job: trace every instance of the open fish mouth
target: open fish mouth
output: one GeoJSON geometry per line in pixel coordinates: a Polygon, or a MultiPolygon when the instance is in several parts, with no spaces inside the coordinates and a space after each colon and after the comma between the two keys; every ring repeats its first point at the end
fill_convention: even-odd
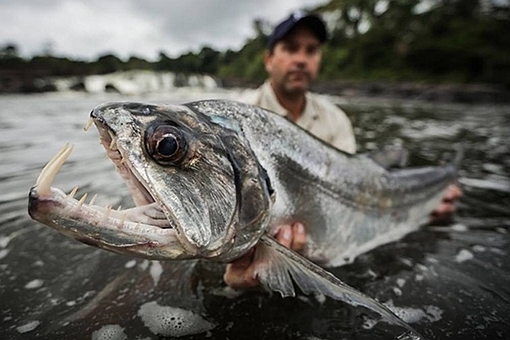
{"type": "Polygon", "coordinates": [[[52,158],[42,170],[36,182],[35,186],[31,188],[29,196],[29,213],[32,218],[44,224],[49,225],[64,234],[84,243],[119,253],[153,259],[187,258],[177,238],[175,230],[157,202],[131,169],[131,165],[116,142],[116,136],[98,120],[91,118],[84,129],[88,130],[94,123],[98,128],[101,144],[105,147],[108,157],[112,160],[131,192],[136,206],[129,209],[114,209],[110,206],[104,207],[95,205],[96,194],[88,201],[89,194],[85,193],[80,199],[74,198],[79,187],[75,187],[68,195],[60,189],[52,187],[55,178],[66,161],[72,153],[73,145],[67,144],[52,158]]]}
{"type": "Polygon", "coordinates": [[[257,191],[260,183],[265,184],[259,175],[252,179],[251,169],[237,168],[244,160],[258,175],[256,162],[241,157],[237,160],[218,133],[218,129],[184,106],[162,107],[132,103],[106,103],[92,110],[85,131],[95,124],[99,133],[100,141],[130,191],[136,207],[125,210],[114,210],[110,207],[99,207],[94,204],[95,199],[87,203],[87,194],[80,199],[74,199],[75,189],[68,196],[61,190],[52,187],[53,180],[71,153],[72,145],[66,145],[44,168],[29,196],[29,213],[33,219],[47,225],[76,240],[115,252],[152,259],[175,259],[206,258],[225,261],[238,256],[249,247],[254,245],[264,231],[260,226],[267,219],[268,194],[263,190],[257,191]],[[243,211],[238,200],[245,191],[250,199],[243,211]],[[238,237],[238,229],[242,229],[243,234],[238,237]]]}

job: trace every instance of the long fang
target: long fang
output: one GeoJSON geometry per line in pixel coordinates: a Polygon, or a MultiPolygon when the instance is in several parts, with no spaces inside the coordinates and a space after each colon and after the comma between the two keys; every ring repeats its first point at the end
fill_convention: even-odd
{"type": "Polygon", "coordinates": [[[51,185],[53,182],[56,175],[71,153],[74,145],[66,143],[62,149],[52,158],[42,170],[36,181],[37,191],[39,195],[47,195],[51,190],[51,185]]]}
{"type": "Polygon", "coordinates": [[[85,124],[84,131],[87,132],[89,130],[93,123],[93,118],[89,118],[89,121],[88,119],[86,126],[85,124]]]}

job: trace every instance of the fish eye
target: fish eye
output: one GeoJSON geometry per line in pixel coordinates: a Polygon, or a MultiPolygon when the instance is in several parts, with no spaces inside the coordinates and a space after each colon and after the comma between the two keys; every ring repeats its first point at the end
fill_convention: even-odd
{"type": "Polygon", "coordinates": [[[183,159],[186,154],[187,148],[185,140],[181,132],[177,127],[170,125],[160,125],[147,130],[145,141],[147,150],[150,156],[158,163],[164,165],[174,165],[179,163],[183,159]]]}
{"type": "Polygon", "coordinates": [[[166,157],[170,157],[174,155],[178,150],[179,145],[176,137],[172,135],[167,135],[157,142],[157,146],[156,148],[159,154],[166,157]]]}

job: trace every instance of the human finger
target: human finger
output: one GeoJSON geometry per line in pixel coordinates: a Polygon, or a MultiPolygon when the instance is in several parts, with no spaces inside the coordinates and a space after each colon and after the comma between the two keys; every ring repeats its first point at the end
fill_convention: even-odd
{"type": "Polygon", "coordinates": [[[292,229],[291,225],[284,225],[282,226],[281,226],[276,235],[276,237],[277,241],[283,245],[288,248],[291,248],[292,242],[292,229]]]}
{"type": "Polygon", "coordinates": [[[303,224],[299,222],[295,222],[292,226],[292,242],[291,249],[297,252],[301,251],[304,247],[306,242],[306,232],[303,224]]]}
{"type": "Polygon", "coordinates": [[[430,220],[431,223],[438,222],[446,221],[455,213],[456,209],[455,205],[451,203],[441,203],[434,211],[431,215],[430,220]]]}
{"type": "Polygon", "coordinates": [[[443,198],[444,201],[453,201],[461,197],[462,195],[462,191],[459,186],[455,184],[451,184],[447,189],[443,198]]]}
{"type": "Polygon", "coordinates": [[[240,289],[253,287],[258,286],[260,282],[254,273],[254,269],[255,267],[253,263],[254,259],[254,248],[240,258],[227,265],[223,278],[225,283],[231,287],[236,289],[240,289]]]}

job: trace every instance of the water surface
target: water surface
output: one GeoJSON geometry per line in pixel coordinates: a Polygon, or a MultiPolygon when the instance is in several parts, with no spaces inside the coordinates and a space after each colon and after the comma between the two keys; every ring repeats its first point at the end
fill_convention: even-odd
{"type": "MultiPolygon", "coordinates": [[[[137,100],[160,103],[179,103],[198,99],[236,96],[233,92],[206,93],[183,91],[164,96],[158,95],[134,98],[115,95],[44,95],[0,97],[0,339],[7,339],[156,339],[168,336],[182,336],[186,339],[383,339],[399,333],[394,328],[377,321],[365,311],[319,296],[301,296],[285,299],[259,291],[235,294],[222,284],[222,266],[206,262],[162,262],[128,258],[83,245],[31,220],[27,213],[27,194],[45,163],[67,142],[75,143],[75,150],[57,177],[55,186],[69,191],[79,184],[78,196],[86,192],[98,194],[97,204],[130,206],[129,193],[99,144],[96,130],[83,131],[90,110],[100,103],[117,100],[137,100]]],[[[442,226],[427,226],[397,242],[385,245],[359,257],[352,265],[331,269],[333,273],[352,286],[384,303],[429,339],[451,339],[510,338],[510,263],[509,259],[510,195],[510,108],[505,106],[434,105],[430,103],[333,98],[346,110],[353,122],[360,151],[370,151],[384,145],[404,146],[411,151],[410,165],[435,164],[453,155],[454,145],[462,144],[465,152],[458,179],[465,194],[459,203],[459,211],[452,222],[442,226]]]]}

